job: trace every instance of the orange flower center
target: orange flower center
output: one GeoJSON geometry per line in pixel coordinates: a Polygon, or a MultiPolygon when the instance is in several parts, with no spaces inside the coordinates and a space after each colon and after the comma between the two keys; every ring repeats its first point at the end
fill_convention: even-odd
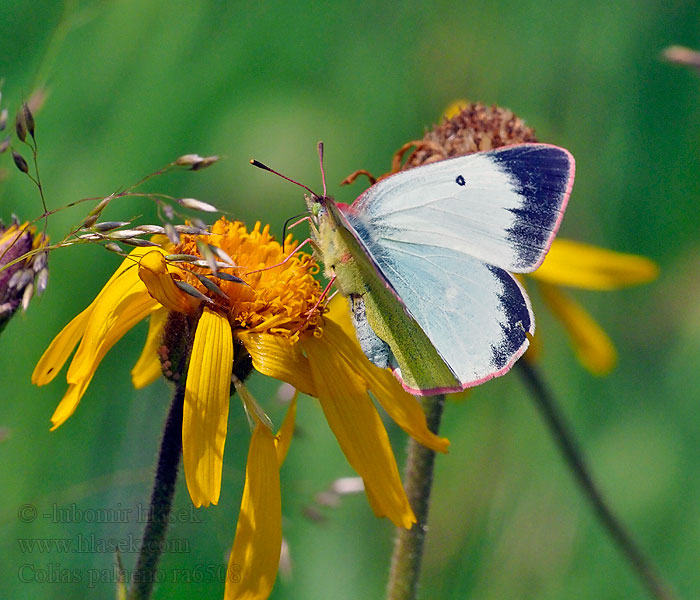
{"type": "Polygon", "coordinates": [[[231,257],[236,267],[219,268],[221,272],[241,278],[245,283],[229,281],[217,277],[208,269],[185,263],[176,264],[186,276],[189,272],[207,276],[224,292],[224,297],[208,289],[193,275],[187,278],[187,282],[206,295],[218,308],[226,313],[233,327],[250,331],[275,333],[296,339],[302,332],[316,328],[319,320],[319,312],[316,308],[321,297],[321,287],[313,276],[320,270],[311,255],[299,252],[290,257],[298,245],[289,234],[283,247],[269,234],[269,224],[262,228],[259,221],[250,233],[242,223],[221,218],[212,226],[211,235],[206,237],[191,235],[182,236],[181,243],[171,251],[175,254],[186,254],[201,256],[196,240],[219,248],[231,257]]]}

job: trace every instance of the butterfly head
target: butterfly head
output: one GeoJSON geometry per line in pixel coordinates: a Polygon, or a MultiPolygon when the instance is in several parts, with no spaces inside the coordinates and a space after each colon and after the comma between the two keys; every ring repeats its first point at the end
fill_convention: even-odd
{"type": "Polygon", "coordinates": [[[333,202],[333,198],[329,196],[323,195],[312,194],[310,195],[305,195],[305,199],[308,212],[311,218],[315,223],[319,222],[327,211],[327,207],[329,203],[333,202]]]}

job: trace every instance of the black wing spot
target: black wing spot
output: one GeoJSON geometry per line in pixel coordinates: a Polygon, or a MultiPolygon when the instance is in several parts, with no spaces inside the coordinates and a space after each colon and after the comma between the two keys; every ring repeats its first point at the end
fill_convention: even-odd
{"type": "Polygon", "coordinates": [[[465,186],[466,184],[466,182],[463,176],[461,175],[459,175],[456,179],[456,183],[461,186],[465,186]]]}

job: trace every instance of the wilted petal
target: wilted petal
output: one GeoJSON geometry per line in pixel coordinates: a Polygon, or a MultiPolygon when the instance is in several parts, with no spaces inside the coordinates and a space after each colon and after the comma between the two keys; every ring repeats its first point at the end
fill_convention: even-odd
{"type": "Polygon", "coordinates": [[[196,507],[218,503],[221,485],[221,474],[229,408],[229,396],[232,370],[233,348],[231,329],[227,318],[205,307],[197,325],[187,376],[183,415],[183,458],[187,485],[192,501],[196,507]]]}

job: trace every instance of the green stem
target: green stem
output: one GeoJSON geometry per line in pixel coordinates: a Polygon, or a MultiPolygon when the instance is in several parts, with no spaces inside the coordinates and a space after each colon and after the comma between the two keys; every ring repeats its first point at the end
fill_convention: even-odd
{"type": "MultiPolygon", "coordinates": [[[[414,600],[417,596],[421,565],[427,528],[430,496],[432,487],[435,452],[427,448],[412,438],[408,439],[407,458],[404,476],[404,484],[407,496],[417,520],[411,529],[397,528],[387,593],[387,600],[414,600]]],[[[438,433],[445,400],[444,395],[421,398],[426,417],[428,429],[434,433],[438,433]]]]}
{"type": "Polygon", "coordinates": [[[183,385],[177,385],[165,425],[161,442],[155,479],[151,497],[148,518],[136,567],[132,579],[131,600],[146,600],[150,597],[157,573],[157,567],[162,551],[174,495],[182,447],[182,430],[183,406],[185,390],[183,385]]]}
{"type": "Polygon", "coordinates": [[[673,596],[666,584],[657,574],[653,566],[644,555],[624,526],[612,512],[594,481],[587,466],[583,455],[558,408],[552,395],[544,383],[536,368],[526,360],[520,360],[517,364],[519,370],[530,390],[533,398],[553,437],[582,491],[591,504],[597,517],[640,578],[651,596],[657,600],[671,600],[673,596]]]}

